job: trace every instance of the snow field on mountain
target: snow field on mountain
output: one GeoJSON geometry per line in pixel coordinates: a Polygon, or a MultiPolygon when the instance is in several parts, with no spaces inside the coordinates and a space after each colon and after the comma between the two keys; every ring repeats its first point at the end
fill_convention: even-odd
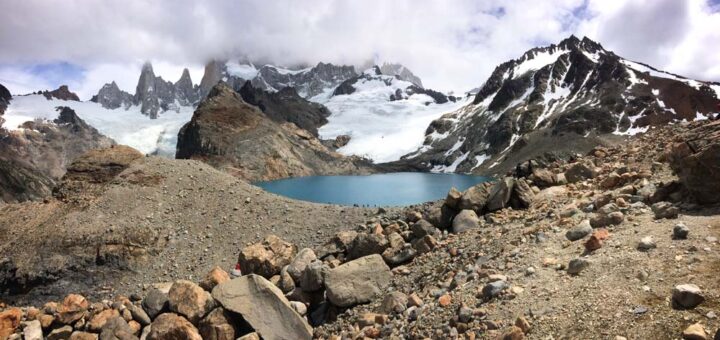
{"type": "Polygon", "coordinates": [[[178,133],[181,127],[191,119],[193,112],[193,107],[180,107],[179,112],[169,111],[159,114],[157,119],[151,119],[141,113],[139,107],[133,106],[127,110],[120,108],[113,110],[104,108],[99,104],[92,102],[81,102],[57,100],[48,100],[41,95],[14,96],[3,117],[6,121],[2,126],[10,130],[17,130],[22,123],[38,119],[51,121],[57,118],[59,113],[55,108],[59,106],[67,106],[74,110],[80,118],[106,136],[111,138],[119,144],[127,145],[147,154],[157,153],[159,155],[174,158],[178,133]]]}
{"type": "Polygon", "coordinates": [[[372,80],[363,79],[354,84],[356,91],[349,95],[329,96],[329,92],[310,99],[324,104],[332,113],[328,118],[328,123],[319,129],[320,137],[324,139],[332,139],[340,135],[351,135],[351,141],[337,151],[343,154],[368,157],[378,163],[397,160],[402,156],[417,150],[423,144],[426,129],[432,121],[438,118],[444,113],[458,109],[468,103],[462,99],[455,103],[435,104],[432,98],[423,94],[415,94],[404,100],[390,101],[390,96],[398,89],[405,90],[411,83],[398,80],[392,77],[382,76],[372,80]],[[389,86],[385,83],[388,79],[393,83],[389,86]]]}

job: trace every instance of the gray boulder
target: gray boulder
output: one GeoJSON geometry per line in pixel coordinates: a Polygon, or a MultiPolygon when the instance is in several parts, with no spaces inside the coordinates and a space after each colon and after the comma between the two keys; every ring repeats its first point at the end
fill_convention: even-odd
{"type": "Polygon", "coordinates": [[[515,181],[512,177],[506,177],[501,180],[495,183],[492,188],[488,197],[487,203],[485,209],[490,212],[496,211],[507,207],[512,193],[515,181]]]}
{"type": "Polygon", "coordinates": [[[287,268],[287,271],[294,281],[299,283],[303,272],[308,265],[308,264],[317,259],[317,258],[313,250],[309,248],[301,249],[292,261],[287,268]]]}
{"type": "Polygon", "coordinates": [[[566,238],[571,241],[576,241],[581,239],[588,235],[592,232],[592,227],[589,220],[583,220],[579,225],[572,229],[566,232],[566,238]]]}
{"type": "Polygon", "coordinates": [[[702,303],[705,299],[700,288],[696,285],[692,284],[681,284],[674,287],[672,291],[672,299],[673,307],[680,309],[691,309],[702,303]]]}
{"type": "Polygon", "coordinates": [[[346,307],[369,302],[377,295],[381,293],[390,285],[392,277],[390,269],[379,254],[372,254],[346,263],[328,271],[325,279],[326,293],[328,300],[333,304],[340,307],[346,307]]]}
{"type": "Polygon", "coordinates": [[[677,218],[679,213],[679,209],[675,206],[669,202],[662,201],[664,202],[658,202],[652,205],[651,208],[653,212],[656,219],[664,219],[662,218],[670,219],[677,218]]]}
{"type": "Polygon", "coordinates": [[[316,260],[307,265],[302,275],[300,282],[300,286],[303,291],[308,292],[314,292],[319,290],[323,288],[324,278],[325,273],[328,269],[322,262],[316,260]]]}
{"type": "Polygon", "coordinates": [[[593,164],[589,162],[578,162],[569,168],[565,173],[565,177],[569,183],[573,183],[581,181],[587,179],[591,179],[597,177],[598,173],[593,164]]]}
{"type": "Polygon", "coordinates": [[[213,289],[212,296],[227,310],[240,314],[243,318],[262,338],[268,340],[301,339],[311,339],[313,331],[309,324],[292,307],[281,291],[266,279],[258,275],[250,274],[222,283],[213,289]]]}
{"type": "Polygon", "coordinates": [[[479,219],[476,213],[472,210],[467,209],[461,211],[453,220],[452,225],[452,229],[453,233],[459,233],[469,229],[479,228],[479,219]]]}
{"type": "Polygon", "coordinates": [[[161,291],[159,289],[153,288],[148,293],[142,302],[142,306],[145,311],[152,320],[158,315],[163,312],[168,310],[168,294],[161,291]]]}
{"type": "Polygon", "coordinates": [[[348,249],[348,255],[350,259],[354,259],[373,254],[381,254],[389,247],[389,243],[387,239],[384,235],[376,234],[368,234],[362,233],[357,235],[357,236],[350,245],[348,249]]]}
{"type": "Polygon", "coordinates": [[[460,210],[468,209],[473,210],[477,212],[481,212],[484,208],[487,202],[492,184],[488,182],[484,182],[476,185],[466,190],[462,195],[459,201],[457,209],[460,210]]]}

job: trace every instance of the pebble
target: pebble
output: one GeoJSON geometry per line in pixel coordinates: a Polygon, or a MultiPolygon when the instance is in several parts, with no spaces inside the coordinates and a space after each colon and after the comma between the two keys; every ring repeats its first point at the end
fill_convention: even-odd
{"type": "Polygon", "coordinates": [[[683,223],[679,223],[674,226],[673,231],[673,238],[676,239],[687,239],[689,232],[689,228],[685,225],[683,223]]]}
{"type": "Polygon", "coordinates": [[[571,260],[568,265],[567,272],[567,273],[572,275],[576,275],[578,274],[589,266],[590,262],[587,260],[583,258],[578,258],[571,260]]]}

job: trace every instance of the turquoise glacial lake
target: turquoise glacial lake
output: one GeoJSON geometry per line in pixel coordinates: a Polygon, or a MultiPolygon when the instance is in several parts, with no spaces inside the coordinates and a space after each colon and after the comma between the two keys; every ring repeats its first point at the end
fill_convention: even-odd
{"type": "Polygon", "coordinates": [[[350,176],[314,176],[291,178],[272,181],[253,183],[269,192],[295,199],[313,202],[343,205],[376,206],[406,206],[444,198],[452,186],[462,191],[478,183],[490,181],[488,177],[457,174],[447,174],[403,172],[396,173],[350,176]]]}

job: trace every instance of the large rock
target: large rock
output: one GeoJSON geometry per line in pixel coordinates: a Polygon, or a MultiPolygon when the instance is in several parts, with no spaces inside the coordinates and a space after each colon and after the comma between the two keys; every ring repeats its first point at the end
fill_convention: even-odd
{"type": "Polygon", "coordinates": [[[580,224],[572,229],[567,231],[565,236],[568,240],[572,241],[576,241],[581,239],[588,235],[592,232],[592,227],[589,220],[583,220],[580,224]]]}
{"type": "Polygon", "coordinates": [[[556,179],[555,175],[550,171],[546,169],[533,169],[530,177],[534,184],[540,188],[545,188],[556,185],[556,179]]]}
{"type": "Polygon", "coordinates": [[[292,278],[294,282],[300,282],[301,277],[303,272],[308,265],[308,264],[317,259],[316,255],[312,249],[308,248],[303,248],[305,249],[300,250],[297,255],[292,261],[287,268],[287,272],[292,278]]]}
{"type": "Polygon", "coordinates": [[[18,308],[10,308],[0,313],[0,339],[5,339],[14,333],[19,326],[22,319],[22,311],[18,308]]]}
{"type": "Polygon", "coordinates": [[[578,182],[583,180],[595,178],[599,174],[595,168],[594,164],[587,162],[578,162],[569,168],[565,173],[565,177],[569,183],[573,183],[578,182]]]}
{"type": "Polygon", "coordinates": [[[162,291],[156,288],[152,288],[148,293],[142,302],[142,306],[150,318],[154,319],[159,314],[168,310],[168,295],[162,291]]]}
{"type": "Polygon", "coordinates": [[[508,204],[514,187],[515,181],[512,177],[506,177],[494,183],[494,184],[490,192],[485,209],[486,211],[491,212],[505,208],[508,204]]]}
{"type": "Polygon", "coordinates": [[[472,210],[466,209],[457,214],[453,220],[452,225],[452,229],[453,233],[458,233],[462,232],[466,230],[473,229],[479,227],[479,219],[476,213],[472,210]]]}
{"type": "Polygon", "coordinates": [[[694,197],[698,202],[707,204],[720,202],[720,164],[720,121],[697,123],[686,133],[680,136],[681,141],[672,145],[667,152],[667,158],[672,168],[677,174],[682,184],[694,197]]]}
{"type": "Polygon", "coordinates": [[[492,185],[488,182],[484,182],[467,189],[465,192],[463,192],[458,204],[457,209],[462,210],[466,209],[470,209],[475,211],[479,213],[483,210],[487,202],[490,192],[492,185]]]}
{"type": "Polygon", "coordinates": [[[238,323],[230,312],[227,312],[224,308],[220,307],[215,309],[200,321],[198,328],[200,334],[204,340],[235,340],[237,336],[236,326],[238,323]]]}
{"type": "Polygon", "coordinates": [[[459,203],[462,196],[462,193],[459,191],[454,187],[452,187],[449,191],[447,195],[445,200],[445,204],[449,207],[457,210],[458,208],[459,203]]]}
{"type": "Polygon", "coordinates": [[[351,261],[328,271],[325,279],[326,293],[328,300],[335,305],[341,307],[346,307],[369,302],[377,295],[383,292],[389,285],[392,279],[392,275],[389,268],[380,255],[374,254],[351,261]]]}
{"type": "Polygon", "coordinates": [[[240,314],[247,323],[265,340],[297,339],[312,339],[312,329],[300,315],[296,313],[280,290],[267,280],[260,276],[251,274],[237,278],[219,285],[213,289],[212,295],[225,309],[240,314]]]}
{"type": "Polygon", "coordinates": [[[660,202],[654,203],[651,207],[652,210],[656,219],[670,219],[677,218],[679,213],[679,209],[671,203],[662,201],[664,202],[660,202]]]}
{"type": "Polygon", "coordinates": [[[138,337],[134,335],[135,332],[125,320],[121,317],[115,317],[108,320],[103,327],[100,333],[99,340],[138,340],[138,337]]]}
{"type": "Polygon", "coordinates": [[[196,327],[183,317],[173,313],[165,313],[158,316],[151,325],[151,329],[147,336],[147,340],[203,340],[196,327]]]}
{"type": "Polygon", "coordinates": [[[439,235],[440,231],[436,228],[429,222],[423,219],[420,219],[412,225],[410,229],[411,231],[411,235],[413,239],[418,239],[423,237],[427,235],[434,236],[439,235]]]}
{"type": "MultiPolygon", "coordinates": [[[[23,329],[24,340],[43,340],[43,334],[41,325],[40,321],[36,320],[24,322],[23,329]]],[[[0,334],[0,338],[2,338],[3,334],[0,334]]]]}
{"type": "Polygon", "coordinates": [[[199,284],[204,290],[211,291],[216,285],[226,281],[230,280],[229,274],[224,270],[218,266],[215,266],[211,271],[207,273],[204,279],[199,284]]]}
{"type": "Polygon", "coordinates": [[[526,209],[530,207],[534,199],[535,194],[531,187],[525,179],[520,178],[515,180],[515,184],[514,184],[510,199],[510,205],[515,209],[526,209]]]}
{"type": "Polygon", "coordinates": [[[70,294],[65,298],[63,302],[60,306],[58,310],[58,321],[64,324],[71,324],[85,316],[89,307],[89,303],[83,296],[76,294],[70,294]]]}
{"type": "Polygon", "coordinates": [[[171,287],[168,295],[169,309],[174,312],[184,316],[190,321],[195,324],[211,310],[213,309],[215,305],[211,295],[199,286],[192,282],[184,280],[177,280],[171,287]]]}
{"type": "Polygon", "coordinates": [[[348,256],[350,259],[354,259],[373,254],[381,254],[389,247],[389,243],[386,237],[381,234],[374,234],[359,233],[348,248],[348,256]]]}
{"type": "Polygon", "coordinates": [[[266,278],[279,274],[282,268],[290,263],[295,257],[297,253],[297,247],[290,243],[286,242],[274,235],[268,235],[262,242],[256,243],[245,248],[240,252],[238,262],[243,273],[252,273],[260,275],[266,278]]]}
{"type": "Polygon", "coordinates": [[[697,285],[691,284],[681,284],[674,287],[672,291],[672,302],[674,307],[680,309],[691,309],[704,302],[705,298],[702,294],[701,289],[697,285]]]}
{"type": "Polygon", "coordinates": [[[426,220],[437,228],[442,229],[447,229],[451,227],[451,222],[456,213],[456,211],[446,205],[442,202],[437,202],[432,206],[427,209],[425,213],[424,218],[426,220]]]}

